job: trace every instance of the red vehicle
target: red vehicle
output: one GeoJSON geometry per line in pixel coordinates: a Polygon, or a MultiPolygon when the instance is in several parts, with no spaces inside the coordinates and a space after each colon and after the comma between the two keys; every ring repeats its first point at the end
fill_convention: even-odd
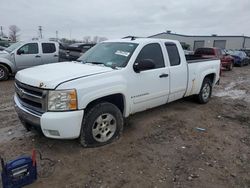
{"type": "Polygon", "coordinates": [[[234,63],[234,58],[231,56],[225,53],[222,49],[214,47],[212,48],[200,48],[196,49],[194,55],[199,56],[201,56],[205,58],[217,58],[221,60],[221,69],[223,69],[232,70],[234,63]]]}

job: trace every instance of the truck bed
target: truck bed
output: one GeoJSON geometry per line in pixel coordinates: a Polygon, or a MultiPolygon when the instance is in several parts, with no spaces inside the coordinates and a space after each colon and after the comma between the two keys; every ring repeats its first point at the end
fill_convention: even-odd
{"type": "Polygon", "coordinates": [[[208,61],[215,60],[219,60],[216,58],[211,58],[203,57],[200,55],[185,55],[187,63],[190,63],[188,64],[192,63],[196,63],[208,61]]]}

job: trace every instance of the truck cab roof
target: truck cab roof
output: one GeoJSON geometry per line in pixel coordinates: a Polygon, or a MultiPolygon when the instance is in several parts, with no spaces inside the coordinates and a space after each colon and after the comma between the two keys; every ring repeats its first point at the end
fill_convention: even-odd
{"type": "Polygon", "coordinates": [[[103,42],[122,42],[135,43],[140,44],[149,43],[162,41],[163,42],[169,42],[176,43],[179,41],[167,39],[150,38],[138,38],[134,37],[136,38],[130,37],[132,38],[125,38],[121,39],[109,40],[103,42]]]}

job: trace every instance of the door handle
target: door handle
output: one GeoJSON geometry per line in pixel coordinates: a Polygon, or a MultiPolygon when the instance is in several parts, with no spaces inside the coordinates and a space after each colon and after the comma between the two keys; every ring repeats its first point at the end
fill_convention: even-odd
{"type": "Polygon", "coordinates": [[[161,78],[168,77],[169,75],[164,73],[159,76],[161,78]]]}
{"type": "Polygon", "coordinates": [[[59,56],[55,54],[54,57],[58,57],[59,56]]]}
{"type": "Polygon", "coordinates": [[[37,58],[38,58],[42,57],[39,55],[34,56],[37,58]]]}

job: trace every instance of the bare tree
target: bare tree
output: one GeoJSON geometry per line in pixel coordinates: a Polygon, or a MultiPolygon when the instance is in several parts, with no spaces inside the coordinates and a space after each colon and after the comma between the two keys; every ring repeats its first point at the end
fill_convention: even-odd
{"type": "Polygon", "coordinates": [[[109,39],[105,37],[99,37],[98,43],[99,42],[101,42],[107,40],[109,39]]]}
{"type": "Polygon", "coordinates": [[[20,29],[15,25],[11,25],[9,28],[9,37],[12,41],[16,42],[18,40],[20,29]]]}
{"type": "Polygon", "coordinates": [[[85,36],[84,38],[83,36],[83,41],[86,43],[90,43],[91,41],[91,37],[89,36],[85,36]]]}
{"type": "Polygon", "coordinates": [[[93,39],[93,43],[98,43],[99,37],[98,36],[94,36],[93,39]]]}

